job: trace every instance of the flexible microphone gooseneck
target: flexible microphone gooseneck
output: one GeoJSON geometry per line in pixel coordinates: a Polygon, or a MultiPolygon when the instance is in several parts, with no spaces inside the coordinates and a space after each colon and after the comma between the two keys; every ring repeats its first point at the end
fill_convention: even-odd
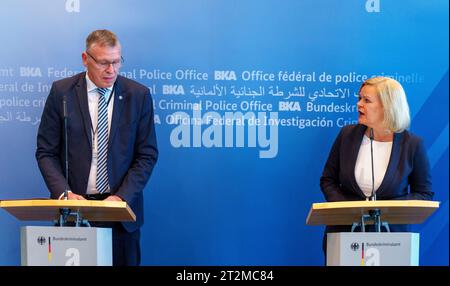
{"type": "MultiPolygon", "coordinates": [[[[370,131],[370,141],[371,157],[371,161],[372,181],[372,186],[371,199],[372,201],[376,201],[376,194],[374,188],[374,168],[373,149],[373,145],[374,135],[373,128],[371,128],[370,131]]],[[[374,222],[375,231],[377,232],[381,232],[381,223],[382,225],[381,218],[381,213],[380,209],[375,209],[373,210],[369,210],[369,215],[373,218],[374,222]]]]}
{"type": "Polygon", "coordinates": [[[64,193],[64,200],[68,200],[68,195],[69,183],[68,185],[69,177],[69,172],[68,151],[68,136],[67,132],[68,128],[68,118],[67,103],[67,99],[65,95],[63,97],[63,108],[64,128],[64,140],[65,160],[65,171],[66,187],[64,193]]]}
{"type": "Polygon", "coordinates": [[[376,196],[374,188],[374,167],[373,150],[373,143],[374,137],[373,128],[371,128],[370,131],[370,141],[371,159],[371,166],[372,180],[372,184],[371,199],[372,201],[376,201],[376,196]]]}

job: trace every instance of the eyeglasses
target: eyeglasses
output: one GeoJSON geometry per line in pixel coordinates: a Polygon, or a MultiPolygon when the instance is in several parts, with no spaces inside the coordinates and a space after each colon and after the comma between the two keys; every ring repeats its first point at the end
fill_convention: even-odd
{"type": "Polygon", "coordinates": [[[124,61],[123,57],[121,55],[121,59],[118,61],[109,62],[107,61],[99,61],[95,58],[88,52],[86,50],[86,54],[93,59],[96,65],[100,68],[105,69],[109,68],[110,65],[112,65],[114,69],[118,69],[124,61]]]}

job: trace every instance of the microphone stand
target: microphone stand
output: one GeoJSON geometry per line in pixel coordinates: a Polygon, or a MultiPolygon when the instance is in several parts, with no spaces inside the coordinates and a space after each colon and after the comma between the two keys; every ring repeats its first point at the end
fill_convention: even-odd
{"type": "Polygon", "coordinates": [[[67,131],[68,127],[68,120],[67,103],[67,99],[65,95],[63,98],[63,108],[64,128],[64,140],[65,160],[65,169],[66,187],[64,193],[64,200],[68,200],[68,188],[69,190],[68,181],[68,170],[68,135],[67,131]]]}
{"type": "MultiPolygon", "coordinates": [[[[370,131],[370,140],[371,160],[372,181],[371,201],[376,201],[376,194],[374,188],[374,168],[373,149],[373,145],[374,135],[373,128],[371,128],[370,131]]],[[[374,221],[375,232],[381,232],[381,211],[378,209],[372,209],[374,210],[369,210],[369,215],[374,221]]]]}
{"type": "Polygon", "coordinates": [[[371,160],[371,168],[372,182],[371,199],[372,201],[376,201],[376,196],[374,188],[374,168],[373,151],[373,141],[374,137],[373,128],[371,128],[370,131],[370,142],[371,160]]]}
{"type": "MultiPolygon", "coordinates": [[[[69,180],[69,174],[68,153],[68,118],[67,103],[67,99],[65,95],[63,97],[63,104],[64,132],[64,146],[65,156],[64,154],[65,160],[65,172],[66,186],[64,192],[64,200],[68,200],[68,196],[69,186],[68,182],[69,180]]],[[[67,218],[71,211],[69,208],[60,208],[60,213],[59,226],[64,226],[67,222],[67,218]]]]}
{"type": "MultiPolygon", "coordinates": [[[[361,232],[365,232],[366,219],[374,221],[375,232],[381,232],[381,226],[385,227],[387,232],[391,232],[389,226],[387,222],[381,222],[381,211],[378,207],[373,209],[369,209],[368,214],[363,214],[361,217],[359,222],[353,222],[351,229],[351,233],[355,231],[357,227],[360,227],[361,232]]],[[[366,196],[366,201],[371,201],[376,202],[376,194],[374,188],[374,173],[373,150],[373,141],[374,137],[373,132],[373,128],[370,131],[370,146],[371,150],[372,182],[372,191],[370,197],[366,196]]]]}

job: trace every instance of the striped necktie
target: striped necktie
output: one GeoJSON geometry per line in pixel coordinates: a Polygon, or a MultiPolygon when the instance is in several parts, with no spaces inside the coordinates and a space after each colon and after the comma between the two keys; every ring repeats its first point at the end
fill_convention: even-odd
{"type": "Polygon", "coordinates": [[[97,136],[97,167],[96,188],[98,193],[103,193],[107,191],[109,187],[107,167],[108,140],[108,114],[107,109],[106,94],[109,89],[103,88],[96,88],[99,94],[98,107],[97,136]]]}

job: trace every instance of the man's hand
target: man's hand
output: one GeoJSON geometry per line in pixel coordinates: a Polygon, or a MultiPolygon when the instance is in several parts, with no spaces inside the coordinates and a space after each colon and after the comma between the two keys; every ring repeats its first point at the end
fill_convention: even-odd
{"type": "MultiPolygon", "coordinates": [[[[82,196],[78,195],[70,191],[67,194],[68,200],[87,200],[82,196]]],[[[59,200],[64,200],[64,192],[59,198],[59,200]]]]}
{"type": "Polygon", "coordinates": [[[120,197],[115,195],[110,195],[112,196],[108,196],[105,200],[104,198],[104,201],[123,201],[120,197]]]}
{"type": "MultiPolygon", "coordinates": [[[[83,196],[76,194],[72,192],[68,192],[68,199],[71,200],[86,200],[83,196]]],[[[61,198],[64,199],[64,197],[61,198]]]]}

